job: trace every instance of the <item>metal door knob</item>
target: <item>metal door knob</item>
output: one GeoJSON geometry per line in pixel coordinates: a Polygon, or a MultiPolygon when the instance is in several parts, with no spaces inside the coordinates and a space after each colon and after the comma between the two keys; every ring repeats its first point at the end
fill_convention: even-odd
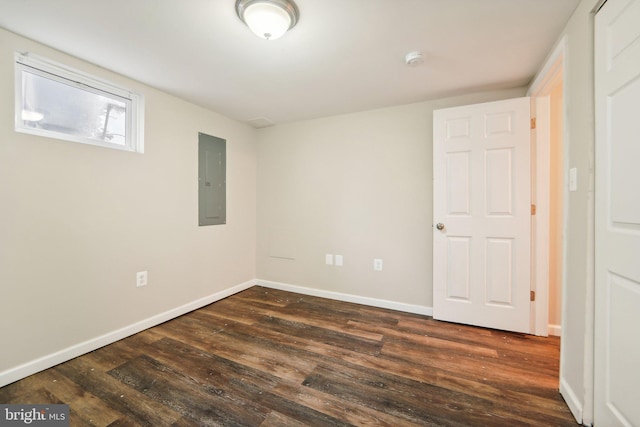
{"type": "Polygon", "coordinates": [[[443,223],[438,223],[437,225],[436,223],[436,228],[439,230],[443,230],[445,226],[444,225],[443,223]]]}

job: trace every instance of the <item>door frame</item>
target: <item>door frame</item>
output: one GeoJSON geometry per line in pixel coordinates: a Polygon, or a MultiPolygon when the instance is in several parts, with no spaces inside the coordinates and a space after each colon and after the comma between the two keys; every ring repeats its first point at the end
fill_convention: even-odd
{"type": "MultiPolygon", "coordinates": [[[[536,215],[532,215],[532,288],[536,293],[536,301],[532,303],[532,333],[539,336],[547,336],[549,332],[549,314],[548,310],[549,300],[549,262],[550,196],[550,112],[549,97],[553,83],[559,78],[563,80],[563,102],[562,106],[563,134],[563,157],[562,176],[567,176],[569,168],[568,164],[567,105],[566,99],[567,87],[565,76],[568,39],[566,34],[559,42],[530,86],[527,92],[532,101],[532,117],[536,117],[536,128],[532,137],[533,152],[532,157],[534,164],[532,168],[532,203],[536,205],[536,215]]],[[[563,235],[562,244],[562,320],[564,316],[566,300],[565,296],[566,282],[566,235],[563,235]]],[[[562,230],[567,228],[568,198],[567,191],[563,191],[563,209],[562,230]]],[[[561,335],[561,326],[551,331],[552,335],[561,335]]]]}
{"type": "MultiPolygon", "coordinates": [[[[527,94],[536,101],[536,107],[542,104],[542,109],[537,116],[538,127],[549,126],[549,114],[545,112],[544,97],[549,95],[548,84],[556,77],[557,73],[562,73],[563,89],[563,168],[562,173],[565,178],[563,197],[563,211],[562,228],[567,231],[568,225],[569,201],[568,181],[569,169],[569,149],[570,137],[569,133],[568,96],[570,82],[568,78],[568,38],[565,34],[560,40],[529,88],[527,94]]],[[[587,275],[587,291],[585,307],[584,366],[584,393],[578,396],[565,378],[568,356],[563,345],[560,350],[560,392],[577,421],[589,426],[593,419],[593,377],[594,315],[594,270],[589,268],[587,275]]],[[[536,336],[548,329],[548,281],[541,279],[548,276],[547,263],[534,262],[533,268],[536,276],[532,280],[538,290],[543,289],[543,294],[534,308],[536,336]]],[[[536,168],[538,172],[533,178],[537,188],[549,189],[549,139],[536,140],[536,168]]],[[[593,228],[595,211],[593,193],[593,150],[590,154],[590,170],[583,173],[589,173],[589,203],[588,219],[589,229],[586,252],[590,254],[594,254],[594,235],[593,228]]],[[[561,323],[565,321],[569,301],[567,301],[567,236],[565,232],[562,241],[562,315],[561,323]]],[[[534,218],[536,225],[536,233],[531,239],[536,242],[543,242],[548,235],[549,213],[547,204],[545,209],[538,208],[538,214],[534,218]]],[[[539,244],[534,248],[537,260],[548,259],[548,237],[546,245],[539,244]]],[[[593,15],[606,0],[599,0],[593,15]]],[[[541,132],[537,132],[536,137],[541,136],[541,132]]]]}

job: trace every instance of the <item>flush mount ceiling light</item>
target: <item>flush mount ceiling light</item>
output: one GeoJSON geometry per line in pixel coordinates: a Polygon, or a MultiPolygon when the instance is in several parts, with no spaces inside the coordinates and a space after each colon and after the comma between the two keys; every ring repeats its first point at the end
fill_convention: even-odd
{"type": "Polygon", "coordinates": [[[287,31],[295,26],[299,18],[299,12],[297,7],[293,1],[289,0],[236,0],[236,12],[240,19],[250,28],[253,33],[266,40],[274,40],[284,35],[287,31]]]}

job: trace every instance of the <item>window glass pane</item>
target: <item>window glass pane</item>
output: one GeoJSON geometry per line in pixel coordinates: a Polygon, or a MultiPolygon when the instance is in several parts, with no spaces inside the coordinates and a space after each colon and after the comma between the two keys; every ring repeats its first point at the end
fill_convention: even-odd
{"type": "Polygon", "coordinates": [[[82,138],[87,138],[111,144],[124,146],[126,142],[126,114],[127,102],[114,95],[104,94],[100,95],[89,90],[74,86],[72,82],[68,84],[23,70],[22,77],[23,110],[21,115],[23,127],[62,133],[82,138]]]}

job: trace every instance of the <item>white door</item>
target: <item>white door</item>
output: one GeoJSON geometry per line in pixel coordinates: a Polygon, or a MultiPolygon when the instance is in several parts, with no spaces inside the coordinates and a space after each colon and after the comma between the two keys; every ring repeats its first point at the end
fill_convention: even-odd
{"type": "Polygon", "coordinates": [[[434,112],[434,253],[433,314],[436,319],[511,331],[530,332],[530,232],[531,225],[530,118],[530,101],[528,97],[439,110],[434,112]]]}
{"type": "Polygon", "coordinates": [[[640,384],[640,118],[640,0],[608,0],[596,16],[595,32],[596,172],[595,293],[594,418],[597,427],[640,426],[640,397],[637,389],[640,384]]]}

